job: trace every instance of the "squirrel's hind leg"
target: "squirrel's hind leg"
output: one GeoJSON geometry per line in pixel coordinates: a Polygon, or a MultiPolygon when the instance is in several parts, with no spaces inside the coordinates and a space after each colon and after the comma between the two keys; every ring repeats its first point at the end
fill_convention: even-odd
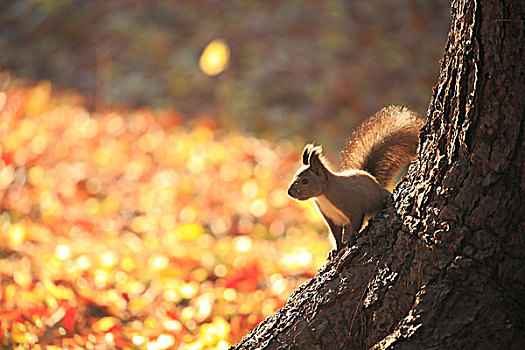
{"type": "Polygon", "coordinates": [[[361,215],[355,218],[348,224],[343,226],[342,237],[344,238],[344,242],[343,242],[345,246],[350,246],[354,245],[357,239],[357,237],[362,226],[364,219],[364,214],[361,214],[361,215]]]}
{"type": "Polygon", "coordinates": [[[344,242],[345,246],[349,247],[355,244],[357,237],[357,233],[355,233],[351,224],[349,224],[344,226],[343,227],[343,232],[344,242]]]}
{"type": "Polygon", "coordinates": [[[339,252],[344,247],[343,242],[343,226],[337,225],[336,225],[330,218],[326,217],[325,218],[327,224],[330,229],[330,234],[332,237],[335,244],[335,249],[334,247],[335,252],[339,252]]]}

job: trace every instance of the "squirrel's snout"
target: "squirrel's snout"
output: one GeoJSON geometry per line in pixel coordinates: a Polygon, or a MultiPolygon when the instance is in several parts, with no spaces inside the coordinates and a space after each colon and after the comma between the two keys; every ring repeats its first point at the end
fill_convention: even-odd
{"type": "Polygon", "coordinates": [[[299,199],[300,195],[300,191],[292,186],[291,185],[287,192],[289,196],[295,199],[299,199]]]}
{"type": "Polygon", "coordinates": [[[303,197],[300,190],[291,186],[288,190],[287,192],[290,197],[297,200],[304,200],[307,198],[303,198],[303,197]]]}

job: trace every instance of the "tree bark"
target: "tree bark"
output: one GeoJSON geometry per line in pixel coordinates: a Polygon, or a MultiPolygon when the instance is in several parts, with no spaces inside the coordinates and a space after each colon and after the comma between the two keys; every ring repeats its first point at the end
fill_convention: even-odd
{"type": "Polygon", "coordinates": [[[284,307],[261,323],[238,344],[234,349],[351,349],[521,349],[525,348],[525,232],[524,121],[525,107],[524,50],[525,2],[498,0],[457,0],[451,4],[451,26],[439,77],[427,112],[428,120],[421,132],[417,161],[411,166],[406,179],[399,184],[386,208],[373,219],[355,244],[321,268],[316,276],[306,282],[292,294],[284,307]]]}

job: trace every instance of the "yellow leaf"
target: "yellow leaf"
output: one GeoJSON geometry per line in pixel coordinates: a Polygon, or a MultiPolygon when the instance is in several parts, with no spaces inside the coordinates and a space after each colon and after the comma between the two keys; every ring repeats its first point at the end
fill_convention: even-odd
{"type": "Polygon", "coordinates": [[[4,293],[5,301],[10,302],[14,300],[17,296],[17,289],[15,285],[11,284],[5,288],[4,293]]]}
{"type": "Polygon", "coordinates": [[[194,240],[204,233],[204,230],[202,226],[198,223],[190,223],[179,226],[175,231],[176,235],[179,240],[184,241],[194,240]]]}
{"type": "Polygon", "coordinates": [[[227,339],[230,333],[230,326],[226,320],[219,316],[213,318],[212,323],[203,324],[201,328],[200,339],[205,345],[209,346],[214,345],[223,340],[227,339]]]}
{"type": "Polygon", "coordinates": [[[148,329],[152,329],[156,328],[158,323],[156,319],[150,316],[151,317],[147,317],[144,322],[144,327],[148,329]]]}
{"type": "Polygon", "coordinates": [[[20,344],[24,344],[29,342],[30,334],[28,333],[26,328],[24,324],[18,322],[14,322],[11,333],[11,339],[16,343],[20,344]]]}
{"type": "Polygon", "coordinates": [[[116,325],[116,319],[112,317],[104,317],[94,323],[92,327],[95,332],[100,333],[106,332],[116,325]]]}
{"type": "Polygon", "coordinates": [[[75,296],[73,291],[66,287],[62,286],[58,286],[50,280],[45,280],[44,284],[47,290],[54,298],[64,300],[69,300],[73,298],[75,296]]]}
{"type": "Polygon", "coordinates": [[[110,196],[108,196],[102,201],[100,206],[101,212],[101,213],[106,215],[111,214],[112,214],[118,211],[120,207],[120,199],[116,197],[110,196]]]}
{"type": "Polygon", "coordinates": [[[129,301],[128,304],[128,308],[132,311],[140,311],[144,309],[149,306],[149,302],[145,301],[147,300],[141,298],[137,299],[134,299],[129,301]]]}
{"type": "Polygon", "coordinates": [[[27,101],[25,107],[25,111],[28,116],[34,116],[40,114],[44,109],[48,103],[50,98],[51,90],[51,83],[48,81],[42,81],[35,87],[30,90],[28,96],[27,101]]]}

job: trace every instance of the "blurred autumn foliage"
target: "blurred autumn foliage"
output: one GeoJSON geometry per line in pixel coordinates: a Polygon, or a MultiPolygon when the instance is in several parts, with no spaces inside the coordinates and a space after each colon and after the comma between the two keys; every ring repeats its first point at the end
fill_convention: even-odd
{"type": "Polygon", "coordinates": [[[277,138],[299,135],[326,144],[341,139],[365,117],[390,104],[406,104],[422,114],[426,110],[431,89],[436,80],[449,24],[449,0],[290,1],[255,1],[89,0],[18,0],[5,2],[0,7],[0,66],[21,76],[38,80],[47,79],[61,86],[74,87],[85,94],[90,108],[106,104],[126,105],[133,107],[173,108],[188,116],[210,115],[223,120],[222,124],[277,138]],[[216,38],[223,38],[231,50],[229,69],[217,76],[208,76],[199,69],[199,58],[206,46],[216,38]]]}
{"type": "Polygon", "coordinates": [[[50,82],[28,83],[2,72],[0,79],[0,341],[1,347],[43,349],[46,344],[66,348],[94,348],[96,344],[119,348],[167,349],[181,347],[191,349],[226,348],[282,305],[294,289],[322,265],[329,249],[323,226],[309,204],[298,205],[286,197],[286,185],[300,158],[289,141],[274,144],[251,137],[221,132],[210,119],[188,121],[176,112],[155,115],[147,109],[131,111],[117,110],[90,114],[82,104],[82,96],[70,93],[53,93],[50,82]]]}
{"type": "Polygon", "coordinates": [[[190,349],[227,348],[286,302],[288,295],[323,264],[329,248],[323,224],[309,203],[294,203],[286,197],[286,185],[299,163],[298,151],[306,138],[336,149],[359,121],[387,104],[405,104],[424,112],[437,72],[448,25],[448,1],[259,1],[19,0],[0,3],[0,348],[65,348],[190,349]]]}

